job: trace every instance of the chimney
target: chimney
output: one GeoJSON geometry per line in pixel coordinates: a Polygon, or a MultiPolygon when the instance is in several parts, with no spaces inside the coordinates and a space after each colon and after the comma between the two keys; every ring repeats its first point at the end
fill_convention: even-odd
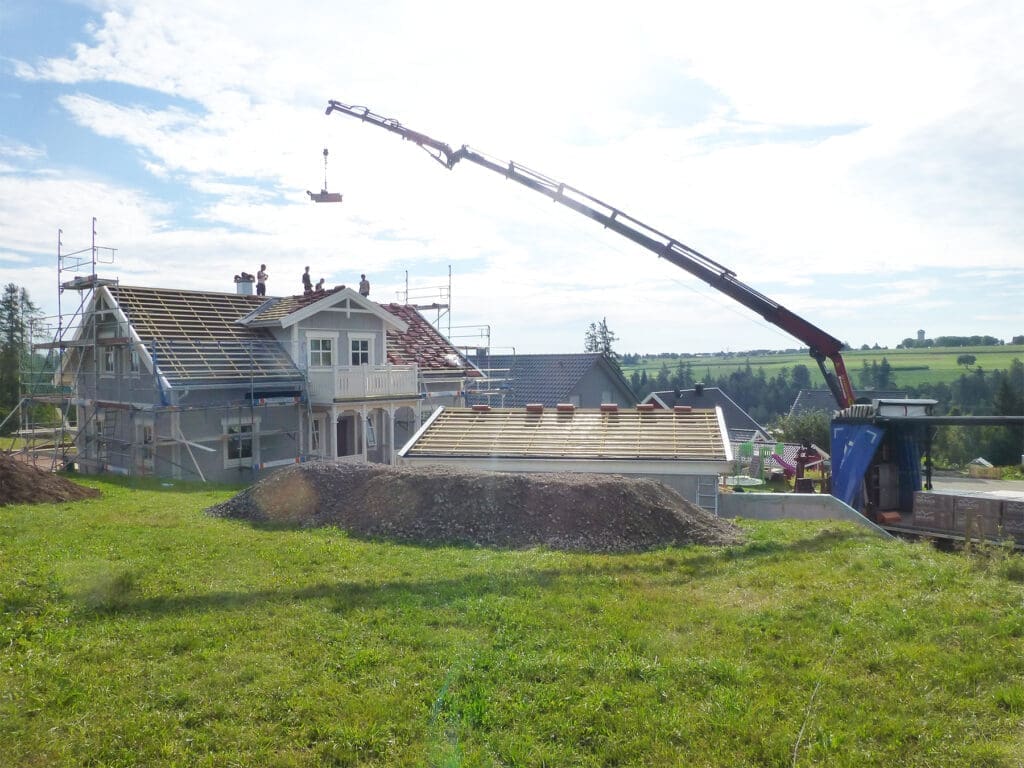
{"type": "Polygon", "coordinates": [[[236,286],[236,293],[240,295],[253,295],[253,285],[255,280],[254,276],[243,271],[241,274],[234,276],[234,282],[236,286]]]}

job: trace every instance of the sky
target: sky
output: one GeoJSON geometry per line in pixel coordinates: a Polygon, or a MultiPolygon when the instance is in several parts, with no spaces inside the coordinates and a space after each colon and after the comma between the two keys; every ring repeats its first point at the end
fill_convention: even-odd
{"type": "Polygon", "coordinates": [[[981,2],[637,2],[360,2],[137,0],[1,0],[0,5],[0,282],[23,285],[48,317],[75,310],[78,294],[59,290],[58,243],[68,269],[78,251],[91,272],[94,217],[99,275],[133,285],[234,292],[233,276],[267,263],[269,295],[297,294],[304,265],[329,285],[355,285],[365,272],[377,302],[449,303],[449,312],[424,311],[456,344],[523,353],[580,352],[590,323],[606,321],[619,353],[704,352],[797,348],[800,342],[652,252],[485,168],[465,162],[446,170],[411,142],[343,114],[324,115],[328,99],[362,106],[457,148],[464,144],[570,185],[715,260],[752,288],[847,343],[892,346],[915,334],[1015,336],[1024,332],[1024,5],[1014,0],[981,2]],[[330,190],[344,195],[342,204],[313,204],[305,192],[325,186],[330,190]]]}

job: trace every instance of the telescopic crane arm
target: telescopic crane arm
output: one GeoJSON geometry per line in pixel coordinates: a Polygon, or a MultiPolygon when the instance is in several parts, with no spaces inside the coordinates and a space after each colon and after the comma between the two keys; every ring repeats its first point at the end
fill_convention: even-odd
{"type": "Polygon", "coordinates": [[[550,198],[563,205],[622,235],[694,275],[806,344],[840,408],[852,405],[856,398],[841,354],[843,342],[738,280],[734,272],[686,245],[587,194],[513,162],[503,163],[475,151],[466,145],[454,150],[448,144],[407,128],[396,120],[377,115],[365,107],[349,105],[331,99],[325,113],[341,112],[382,128],[422,147],[436,160],[449,169],[464,159],[500,174],[550,198]],[[834,366],[831,372],[825,364],[827,358],[834,366]]]}

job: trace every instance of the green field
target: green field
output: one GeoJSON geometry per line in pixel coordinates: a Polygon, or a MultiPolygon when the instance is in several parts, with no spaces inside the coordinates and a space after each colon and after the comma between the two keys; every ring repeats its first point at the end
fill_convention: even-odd
{"type": "MultiPolygon", "coordinates": [[[[925,349],[851,350],[842,352],[843,357],[856,389],[858,372],[864,364],[881,363],[884,356],[892,367],[896,386],[916,386],[923,383],[950,383],[980,367],[987,372],[998,369],[1008,370],[1015,358],[1024,360],[1024,345],[1005,345],[1001,346],[937,348],[925,349]],[[957,364],[957,357],[968,353],[976,357],[976,364],[968,368],[957,364]]],[[[824,388],[824,383],[816,364],[807,353],[779,353],[753,355],[723,354],[650,359],[638,365],[622,366],[628,379],[634,371],[646,369],[649,377],[656,377],[664,362],[673,373],[679,363],[689,363],[696,379],[724,376],[749,364],[755,370],[763,368],[768,379],[777,375],[782,368],[791,368],[797,364],[805,365],[810,369],[815,386],[824,388]]]]}
{"type": "Polygon", "coordinates": [[[400,545],[354,539],[335,529],[272,529],[204,516],[203,508],[230,495],[228,490],[94,481],[104,498],[77,503],[0,508],[0,765],[9,766],[967,766],[1020,767],[1024,746],[1024,564],[1002,548],[965,556],[878,537],[861,527],[818,523],[743,523],[748,542],[731,548],[676,547],[633,556],[400,545]]]}

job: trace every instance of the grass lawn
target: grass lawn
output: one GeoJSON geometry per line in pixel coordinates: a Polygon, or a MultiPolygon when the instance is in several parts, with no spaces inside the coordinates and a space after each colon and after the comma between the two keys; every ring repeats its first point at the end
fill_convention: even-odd
{"type": "Polygon", "coordinates": [[[858,528],[839,524],[743,523],[749,540],[736,548],[676,548],[629,556],[406,546],[352,539],[337,530],[270,529],[206,517],[201,509],[230,495],[231,490],[92,481],[104,498],[71,504],[0,507],[0,766],[195,766],[390,765],[411,766],[1021,766],[1024,753],[1024,569],[1020,557],[1000,550],[973,556],[938,552],[927,545],[884,540],[858,528]]]}

